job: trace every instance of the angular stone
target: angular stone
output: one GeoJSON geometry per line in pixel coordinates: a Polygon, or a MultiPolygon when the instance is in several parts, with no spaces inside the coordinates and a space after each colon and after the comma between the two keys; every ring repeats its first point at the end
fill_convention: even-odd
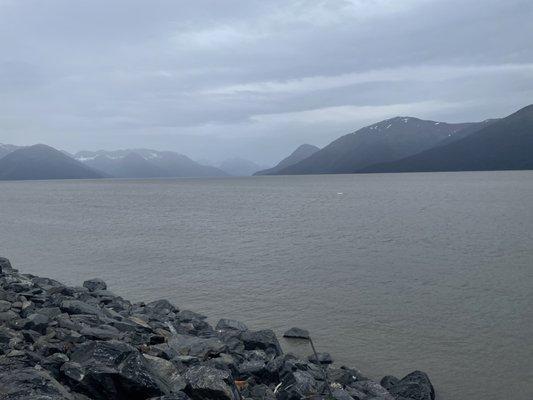
{"type": "Polygon", "coordinates": [[[83,287],[87,288],[90,292],[93,292],[97,290],[107,290],[107,284],[103,280],[98,278],[94,278],[94,279],[87,280],[83,282],[83,287]]]}
{"type": "Polygon", "coordinates": [[[406,376],[388,391],[396,397],[403,397],[408,399],[421,400],[435,400],[435,392],[432,384],[427,374],[421,371],[414,371],[406,376]]]}
{"type": "Polygon", "coordinates": [[[242,334],[242,340],[244,344],[246,350],[252,350],[259,349],[264,350],[268,353],[272,354],[275,356],[282,354],[282,350],[280,345],[275,334],[272,330],[262,330],[260,331],[247,331],[242,334]]]}
{"type": "Polygon", "coordinates": [[[389,390],[394,386],[398,384],[400,380],[397,378],[393,376],[387,375],[389,376],[385,376],[381,379],[380,384],[382,386],[386,389],[389,390]]]}
{"type": "Polygon", "coordinates": [[[101,313],[100,309],[93,305],[77,300],[65,300],[61,302],[60,307],[62,311],[72,315],[80,314],[95,315],[100,315],[101,313]]]}
{"type": "Polygon", "coordinates": [[[190,397],[196,400],[238,400],[238,394],[233,386],[232,378],[229,372],[206,366],[194,366],[187,370],[185,374],[185,378],[187,382],[187,387],[185,391],[190,397]]]}
{"type": "Polygon", "coordinates": [[[307,339],[307,341],[310,337],[309,331],[300,328],[294,327],[284,333],[283,337],[287,338],[302,339],[307,339]]]}
{"type": "Polygon", "coordinates": [[[218,331],[223,331],[230,330],[243,332],[248,330],[248,328],[245,324],[241,322],[236,320],[226,319],[220,319],[215,328],[218,331]]]}
{"type": "Polygon", "coordinates": [[[282,381],[277,393],[277,400],[299,400],[314,395],[319,394],[323,386],[317,382],[308,372],[300,371],[296,371],[291,373],[286,374],[282,381]]]}
{"type": "Polygon", "coordinates": [[[33,368],[25,368],[23,369],[16,369],[9,371],[3,371],[0,375],[0,398],[7,400],[75,400],[70,392],[65,388],[46,371],[40,370],[33,368]]]}

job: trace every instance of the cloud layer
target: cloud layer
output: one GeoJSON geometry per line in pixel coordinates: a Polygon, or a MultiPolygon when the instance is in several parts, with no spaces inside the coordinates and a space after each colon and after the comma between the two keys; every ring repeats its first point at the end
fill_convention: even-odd
{"type": "Polygon", "coordinates": [[[441,0],[223,0],[176,1],[172,0],[48,0],[0,0],[0,141],[21,144],[44,142],[72,151],[80,149],[147,147],[176,150],[197,158],[220,159],[239,155],[264,163],[274,162],[304,141],[322,146],[337,137],[374,121],[398,115],[455,121],[477,120],[504,115],[533,101],[533,3],[529,0],[441,0]]]}

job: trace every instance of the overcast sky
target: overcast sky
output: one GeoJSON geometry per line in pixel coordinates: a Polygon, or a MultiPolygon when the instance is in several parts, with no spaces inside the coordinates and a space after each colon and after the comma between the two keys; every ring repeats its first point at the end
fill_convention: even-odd
{"type": "Polygon", "coordinates": [[[236,155],[263,163],[273,163],[303,142],[323,146],[339,136],[376,121],[399,115],[449,121],[474,121],[507,114],[533,102],[533,0],[189,0],[0,0],[0,142],[19,144],[46,143],[69,151],[142,147],[174,150],[198,159],[219,160],[236,155]]]}

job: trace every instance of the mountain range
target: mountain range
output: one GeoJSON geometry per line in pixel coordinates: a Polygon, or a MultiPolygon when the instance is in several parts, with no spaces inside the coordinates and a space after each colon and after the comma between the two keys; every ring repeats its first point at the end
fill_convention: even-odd
{"type": "Polygon", "coordinates": [[[105,175],[87,166],[63,153],[51,147],[41,144],[31,146],[18,148],[6,155],[0,159],[0,180],[32,180],[55,179],[96,179],[105,177],[105,175]]]}
{"type": "Polygon", "coordinates": [[[160,178],[183,177],[219,177],[228,176],[227,173],[218,168],[199,164],[188,157],[184,155],[168,151],[160,151],[145,149],[135,149],[131,150],[104,151],[102,150],[94,152],[86,151],[79,152],[74,155],[75,159],[94,169],[105,173],[110,176],[120,178],[160,178]]]}
{"type": "Polygon", "coordinates": [[[204,165],[178,153],[145,149],[109,151],[83,151],[73,155],[42,145],[22,147],[0,143],[0,180],[47,179],[75,179],[112,177],[125,178],[216,177],[235,175],[277,175],[354,173],[452,171],[473,170],[510,170],[533,169],[533,105],[530,105],[504,118],[472,123],[449,123],[423,120],[411,117],[396,117],[382,121],[341,137],[321,149],[307,144],[302,145],[272,168],[258,171],[259,166],[243,159],[231,159],[217,167],[204,165]]]}

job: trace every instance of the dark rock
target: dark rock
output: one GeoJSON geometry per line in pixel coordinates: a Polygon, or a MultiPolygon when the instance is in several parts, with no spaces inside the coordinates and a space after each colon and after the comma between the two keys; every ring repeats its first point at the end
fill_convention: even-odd
{"type": "Polygon", "coordinates": [[[285,375],[277,392],[277,400],[300,400],[307,397],[321,393],[322,385],[317,382],[308,372],[300,371],[294,371],[296,372],[289,373],[285,375]]]}
{"type": "Polygon", "coordinates": [[[63,300],[60,306],[61,310],[69,314],[79,314],[96,315],[100,315],[101,311],[96,306],[77,300],[63,300]]]}
{"type": "Polygon", "coordinates": [[[207,316],[200,314],[194,312],[189,310],[181,310],[177,316],[181,322],[190,322],[195,320],[200,321],[207,319],[207,316]]]}
{"type": "Polygon", "coordinates": [[[206,366],[194,366],[185,373],[185,378],[187,382],[187,387],[185,391],[192,399],[199,400],[236,400],[239,398],[235,388],[233,386],[233,381],[229,372],[206,366]]]}
{"type": "Polygon", "coordinates": [[[236,320],[226,319],[220,319],[215,328],[218,331],[228,331],[226,330],[243,332],[248,330],[248,328],[245,324],[241,322],[236,320]]]}
{"type": "Polygon", "coordinates": [[[186,387],[186,381],[181,375],[176,367],[172,362],[156,357],[144,354],[143,355],[146,367],[157,380],[161,389],[167,394],[174,393],[178,393],[186,387]]]}
{"type": "Polygon", "coordinates": [[[163,299],[164,300],[159,300],[149,303],[144,308],[145,313],[153,314],[166,315],[172,312],[176,312],[179,310],[175,306],[168,301],[163,299]]]}
{"type": "Polygon", "coordinates": [[[255,385],[247,389],[246,393],[246,397],[248,397],[254,400],[276,400],[276,397],[273,391],[267,385],[263,384],[258,384],[260,385],[255,385]]]}
{"type": "Polygon", "coordinates": [[[246,350],[253,350],[258,349],[265,350],[266,352],[275,356],[282,354],[281,346],[280,345],[275,334],[272,330],[263,330],[259,331],[247,331],[242,334],[242,339],[244,346],[246,350]]]}
{"type": "Polygon", "coordinates": [[[314,354],[308,357],[309,361],[315,364],[332,364],[333,360],[330,354],[328,353],[317,353],[316,355],[314,354]],[[318,355],[318,360],[317,358],[318,355]]]}
{"type": "Polygon", "coordinates": [[[23,369],[16,369],[9,371],[3,371],[0,375],[0,398],[4,400],[75,400],[70,392],[65,388],[46,371],[40,370],[33,368],[25,368],[23,369]]]}
{"type": "Polygon", "coordinates": [[[11,302],[3,300],[0,300],[0,312],[5,312],[11,309],[11,305],[12,307],[11,302]]]}
{"type": "Polygon", "coordinates": [[[198,357],[205,359],[214,357],[227,350],[227,346],[222,341],[217,338],[202,338],[193,336],[177,334],[172,336],[168,343],[171,349],[175,351],[177,355],[186,355],[198,357]]]}
{"type": "Polygon", "coordinates": [[[83,287],[87,288],[90,292],[93,292],[99,290],[107,290],[107,284],[103,280],[98,278],[94,278],[94,279],[87,280],[83,282],[83,287]]]}
{"type": "Polygon", "coordinates": [[[308,331],[300,328],[294,327],[284,333],[283,337],[287,338],[304,339],[309,339],[310,335],[308,331]]]}
{"type": "Polygon", "coordinates": [[[12,267],[10,261],[6,258],[0,257],[0,274],[5,273],[12,270],[12,267]]]}
{"type": "Polygon", "coordinates": [[[388,376],[383,377],[380,382],[381,386],[382,386],[386,389],[389,390],[394,386],[398,384],[400,380],[397,378],[393,376],[388,375],[388,376]]]}
{"type": "Polygon", "coordinates": [[[19,329],[23,329],[32,330],[44,334],[48,325],[50,321],[49,318],[41,314],[31,314],[26,318],[22,320],[17,321],[13,325],[18,327],[19,329]]]}
{"type": "Polygon", "coordinates": [[[21,317],[18,314],[11,310],[8,311],[4,312],[0,312],[0,323],[4,323],[13,321],[21,317]]]}
{"type": "Polygon", "coordinates": [[[336,400],[357,400],[359,399],[354,399],[346,390],[340,389],[336,389],[332,391],[333,398],[336,400]]]}
{"type": "Polygon", "coordinates": [[[179,392],[169,395],[162,396],[158,397],[154,397],[147,400],[190,400],[190,398],[186,393],[182,392],[179,392]]]}
{"type": "Polygon", "coordinates": [[[427,374],[420,371],[414,371],[406,376],[390,389],[389,390],[396,398],[401,397],[416,400],[435,400],[435,391],[427,374]]]}
{"type": "MultiPolygon", "coordinates": [[[[369,398],[378,398],[381,400],[394,400],[394,397],[384,388],[376,382],[369,380],[365,380],[363,381],[358,381],[350,385],[350,388],[363,393],[369,398]]],[[[354,396],[353,391],[348,390],[353,398],[354,396]]]]}
{"type": "Polygon", "coordinates": [[[120,334],[119,330],[114,327],[107,325],[102,325],[99,327],[85,327],[81,329],[80,334],[90,339],[97,340],[107,340],[116,339],[120,338],[121,334],[120,334]]]}

